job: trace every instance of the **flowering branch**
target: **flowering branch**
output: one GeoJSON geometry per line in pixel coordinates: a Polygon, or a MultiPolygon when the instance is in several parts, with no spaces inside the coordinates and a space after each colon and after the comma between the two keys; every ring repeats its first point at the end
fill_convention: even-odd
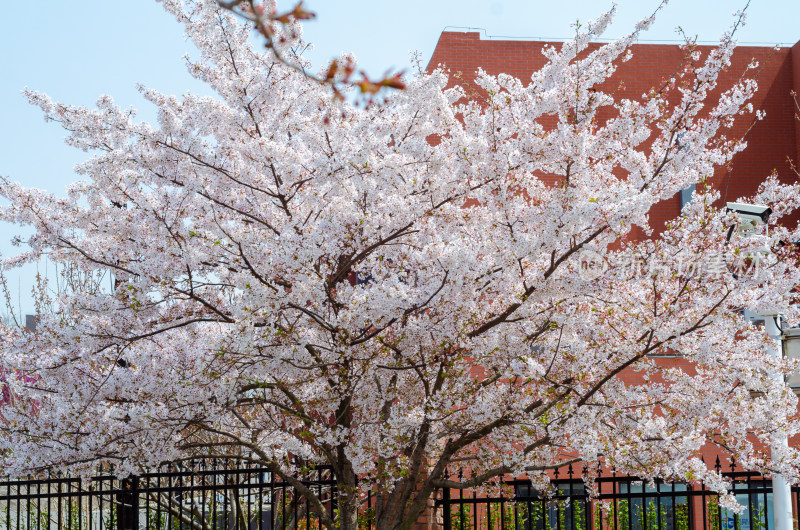
{"type": "Polygon", "coordinates": [[[305,9],[303,1],[298,2],[291,10],[280,13],[275,9],[266,7],[264,2],[256,0],[217,0],[220,7],[235,14],[250,23],[264,39],[264,47],[271,52],[274,58],[283,65],[298,71],[308,78],[331,88],[336,100],[343,100],[346,89],[355,88],[360,96],[369,102],[380,92],[386,89],[403,90],[407,87],[401,71],[378,79],[372,79],[362,70],[358,74],[361,78],[353,78],[356,71],[356,61],[351,57],[331,61],[322,76],[308,72],[307,68],[294,59],[287,59],[283,50],[289,42],[297,39],[297,33],[292,27],[299,22],[316,19],[316,13],[305,9]]]}

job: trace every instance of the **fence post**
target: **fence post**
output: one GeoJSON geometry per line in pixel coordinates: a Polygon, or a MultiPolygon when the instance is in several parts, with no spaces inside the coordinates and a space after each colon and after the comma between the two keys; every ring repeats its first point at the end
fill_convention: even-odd
{"type": "Polygon", "coordinates": [[[117,512],[116,516],[117,524],[117,530],[138,530],[139,526],[138,483],[138,477],[132,476],[120,481],[120,491],[116,496],[116,506],[117,512]]]}
{"type": "Polygon", "coordinates": [[[442,517],[444,530],[451,530],[451,521],[450,488],[446,486],[442,488],[442,502],[441,504],[443,512],[442,517]]]}

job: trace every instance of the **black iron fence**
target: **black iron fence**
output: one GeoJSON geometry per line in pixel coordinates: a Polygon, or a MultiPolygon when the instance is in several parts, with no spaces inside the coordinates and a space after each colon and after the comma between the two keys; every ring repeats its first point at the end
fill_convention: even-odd
{"type": "MultiPolygon", "coordinates": [[[[110,473],[84,481],[75,478],[55,476],[46,479],[10,480],[0,483],[0,530],[320,530],[321,524],[307,500],[265,468],[237,461],[201,460],[126,479],[117,479],[110,473]]],[[[555,472],[550,490],[540,494],[528,480],[508,480],[489,488],[489,496],[472,491],[443,489],[435,503],[434,513],[427,515],[444,530],[771,530],[773,514],[771,482],[756,473],[736,470],[732,465],[725,474],[731,479],[735,496],[744,509],[738,512],[721,507],[718,496],[702,484],[647,482],[610,472],[597,478],[594,495],[587,491],[582,478],[588,470],[570,467],[555,472]]],[[[330,512],[336,515],[337,490],[330,468],[320,468],[303,477],[302,483],[316,493],[330,512]]],[[[364,530],[372,530],[373,499],[370,494],[364,501],[360,523],[364,530]]],[[[794,514],[800,507],[800,488],[792,488],[794,514]]]]}
{"type": "MultiPolygon", "coordinates": [[[[582,478],[588,470],[570,467],[555,472],[550,491],[540,494],[528,480],[509,480],[488,490],[497,492],[492,496],[481,496],[474,491],[446,490],[436,503],[441,515],[443,527],[450,530],[687,530],[770,530],[773,526],[772,483],[757,472],[737,471],[733,463],[724,475],[732,481],[733,493],[743,509],[739,512],[720,506],[719,496],[702,484],[667,483],[657,480],[650,483],[633,477],[618,475],[613,471],[595,479],[595,496],[586,491],[582,478]]],[[[800,488],[794,486],[792,493],[793,514],[797,514],[800,506],[800,488]]],[[[715,466],[722,472],[718,459],[715,466]]],[[[796,517],[793,526],[798,529],[796,517]]]]}
{"type": "MultiPolygon", "coordinates": [[[[255,530],[312,529],[319,528],[318,520],[306,500],[289,485],[264,468],[233,461],[203,460],[179,466],[168,466],[156,472],[121,480],[110,475],[93,477],[90,481],[58,476],[39,480],[11,480],[0,483],[0,529],[15,530],[255,530]]],[[[336,486],[329,469],[322,468],[314,471],[302,482],[322,499],[327,509],[336,511],[336,486]]]]}

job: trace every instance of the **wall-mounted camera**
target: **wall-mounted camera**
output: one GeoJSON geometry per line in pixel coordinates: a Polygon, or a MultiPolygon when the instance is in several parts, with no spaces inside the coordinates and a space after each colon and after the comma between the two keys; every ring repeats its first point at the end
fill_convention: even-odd
{"type": "Polygon", "coordinates": [[[728,202],[727,205],[727,211],[737,213],[742,220],[751,222],[755,226],[762,224],[766,224],[772,211],[768,206],[742,203],[728,202]]]}
{"type": "MultiPolygon", "coordinates": [[[[739,232],[745,234],[753,231],[756,227],[767,223],[772,210],[767,206],[742,203],[727,202],[727,212],[731,212],[736,213],[740,221],[738,228],[739,232]]],[[[729,241],[735,227],[731,227],[727,238],[729,241]]]]}

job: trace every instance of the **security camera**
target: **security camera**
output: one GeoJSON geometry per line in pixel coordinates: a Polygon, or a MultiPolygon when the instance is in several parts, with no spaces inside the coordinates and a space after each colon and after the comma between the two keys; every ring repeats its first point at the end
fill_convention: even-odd
{"type": "MultiPolygon", "coordinates": [[[[743,203],[739,203],[727,202],[727,212],[732,212],[736,214],[740,220],[738,231],[746,235],[754,230],[757,226],[762,225],[767,223],[769,217],[772,212],[771,208],[763,205],[755,205],[743,203]]],[[[727,240],[729,241],[736,226],[731,226],[727,235],[727,240]]]]}
{"type": "Polygon", "coordinates": [[[767,223],[769,217],[772,212],[771,208],[763,205],[756,205],[741,203],[737,203],[727,202],[727,211],[736,213],[744,221],[756,226],[767,223]]]}

